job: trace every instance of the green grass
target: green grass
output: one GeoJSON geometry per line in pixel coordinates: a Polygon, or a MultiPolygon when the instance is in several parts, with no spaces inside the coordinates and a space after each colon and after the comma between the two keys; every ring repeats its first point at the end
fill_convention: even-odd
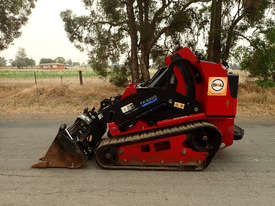
{"type": "Polygon", "coordinates": [[[257,85],[258,85],[264,88],[270,88],[275,87],[275,82],[271,80],[264,81],[258,80],[256,80],[257,85]]]}
{"type": "MultiPolygon", "coordinates": [[[[0,70],[0,78],[34,78],[34,73],[35,73],[37,78],[60,78],[61,76],[65,78],[68,77],[75,77],[79,75],[79,72],[74,70],[34,70],[36,71],[30,70],[0,70]]],[[[82,71],[83,77],[91,77],[98,76],[94,71],[82,71]]]]}

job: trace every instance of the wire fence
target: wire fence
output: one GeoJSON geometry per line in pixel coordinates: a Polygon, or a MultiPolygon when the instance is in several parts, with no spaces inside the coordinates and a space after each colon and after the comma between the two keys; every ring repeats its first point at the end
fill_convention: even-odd
{"type": "MultiPolygon", "coordinates": [[[[77,70],[22,70],[24,69],[20,70],[19,69],[17,70],[0,70],[0,78],[34,78],[34,74],[35,74],[37,78],[58,78],[63,77],[61,78],[72,77],[78,77],[79,75],[79,71],[77,70]]],[[[88,70],[82,71],[80,70],[82,74],[83,77],[92,77],[99,76],[92,70],[88,70]]]]}

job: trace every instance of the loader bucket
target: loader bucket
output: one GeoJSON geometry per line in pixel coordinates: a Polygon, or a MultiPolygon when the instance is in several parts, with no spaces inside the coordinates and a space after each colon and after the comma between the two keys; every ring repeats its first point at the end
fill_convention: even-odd
{"type": "Polygon", "coordinates": [[[87,159],[86,155],[84,153],[80,148],[77,142],[70,137],[66,132],[65,130],[66,126],[62,125],[64,126],[61,126],[56,137],[44,157],[40,158],[41,161],[36,163],[31,166],[34,168],[47,168],[52,167],[57,168],[55,167],[62,168],[79,168],[83,166],[87,159]]]}

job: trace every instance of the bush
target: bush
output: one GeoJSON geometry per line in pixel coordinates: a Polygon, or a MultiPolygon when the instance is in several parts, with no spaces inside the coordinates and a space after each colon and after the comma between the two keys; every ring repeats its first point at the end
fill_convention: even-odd
{"type": "Polygon", "coordinates": [[[128,82],[129,84],[128,78],[130,74],[127,70],[128,69],[124,66],[115,66],[113,69],[113,73],[111,79],[110,77],[110,82],[115,85],[119,87],[123,87],[127,86],[128,82]]]}
{"type": "Polygon", "coordinates": [[[242,69],[245,69],[249,71],[251,75],[255,77],[259,77],[262,81],[263,82],[257,82],[262,86],[266,86],[270,87],[274,84],[269,81],[271,79],[275,80],[275,74],[274,76],[275,70],[275,26],[272,27],[260,32],[258,36],[253,40],[251,41],[251,45],[254,47],[250,49],[242,49],[243,54],[243,58],[241,64],[242,69]],[[264,39],[259,38],[260,34],[264,35],[264,39]]]}
{"type": "Polygon", "coordinates": [[[257,85],[261,86],[263,88],[268,88],[275,87],[275,82],[271,80],[262,81],[260,80],[256,80],[257,85]]]}
{"type": "Polygon", "coordinates": [[[107,69],[108,66],[107,63],[103,62],[104,61],[100,62],[96,61],[92,60],[89,62],[91,66],[97,75],[101,76],[102,77],[106,78],[108,74],[107,69]]]}

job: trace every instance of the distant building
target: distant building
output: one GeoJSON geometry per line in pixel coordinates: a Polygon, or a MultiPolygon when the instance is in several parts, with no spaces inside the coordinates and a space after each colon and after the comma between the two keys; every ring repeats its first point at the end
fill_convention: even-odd
{"type": "Polygon", "coordinates": [[[65,69],[65,64],[57,63],[43,63],[45,64],[40,64],[40,69],[57,69],[58,70],[65,69]]]}

